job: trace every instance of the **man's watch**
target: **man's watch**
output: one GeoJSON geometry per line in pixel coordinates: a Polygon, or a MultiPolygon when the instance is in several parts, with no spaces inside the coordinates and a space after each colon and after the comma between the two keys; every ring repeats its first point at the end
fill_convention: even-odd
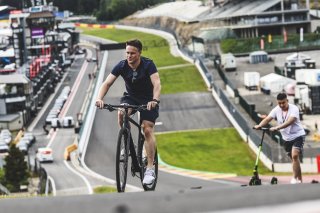
{"type": "Polygon", "coordinates": [[[157,104],[161,103],[160,102],[160,100],[155,99],[151,100],[158,103],[157,104]]]}

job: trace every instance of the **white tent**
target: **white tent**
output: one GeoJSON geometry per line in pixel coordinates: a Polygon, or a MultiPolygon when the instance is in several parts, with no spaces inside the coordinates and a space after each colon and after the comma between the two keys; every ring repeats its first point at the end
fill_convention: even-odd
{"type": "Polygon", "coordinates": [[[305,54],[297,52],[298,53],[294,53],[286,57],[286,61],[298,61],[296,60],[301,61],[307,60],[312,58],[311,57],[305,54]]]}
{"type": "Polygon", "coordinates": [[[287,85],[290,84],[295,84],[295,80],[273,73],[268,74],[260,78],[260,85],[261,89],[265,90],[269,90],[272,93],[278,93],[284,91],[285,91],[287,85]]]}

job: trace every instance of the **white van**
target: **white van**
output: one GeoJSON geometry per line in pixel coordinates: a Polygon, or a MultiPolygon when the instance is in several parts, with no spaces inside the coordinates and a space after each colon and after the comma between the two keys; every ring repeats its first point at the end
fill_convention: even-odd
{"type": "Polygon", "coordinates": [[[70,127],[74,127],[75,122],[74,121],[73,117],[71,116],[67,116],[65,117],[64,117],[62,122],[62,126],[66,128],[70,127]]]}
{"type": "Polygon", "coordinates": [[[228,53],[226,54],[222,54],[221,57],[221,67],[226,71],[235,71],[237,67],[236,63],[236,59],[234,55],[232,53],[228,53]]]}
{"type": "Polygon", "coordinates": [[[51,127],[54,128],[60,128],[61,126],[61,122],[59,118],[53,118],[51,121],[51,127]]]}

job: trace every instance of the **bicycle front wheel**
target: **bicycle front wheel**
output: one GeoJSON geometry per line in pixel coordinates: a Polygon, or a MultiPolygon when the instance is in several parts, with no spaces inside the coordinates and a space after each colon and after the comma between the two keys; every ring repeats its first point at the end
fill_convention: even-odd
{"type": "Polygon", "coordinates": [[[116,173],[117,191],[120,192],[124,192],[125,190],[127,178],[128,161],[129,155],[129,151],[128,146],[129,144],[128,137],[129,139],[127,130],[123,128],[119,131],[118,138],[116,156],[116,173]]]}

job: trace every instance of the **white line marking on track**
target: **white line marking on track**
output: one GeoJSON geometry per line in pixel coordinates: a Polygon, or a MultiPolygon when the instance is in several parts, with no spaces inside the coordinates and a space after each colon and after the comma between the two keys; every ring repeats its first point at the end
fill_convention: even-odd
{"type": "Polygon", "coordinates": [[[48,176],[48,179],[51,181],[52,185],[52,192],[53,196],[56,196],[56,187],[54,179],[50,176],[48,176]]]}
{"type": "Polygon", "coordinates": [[[66,160],[64,160],[64,164],[65,164],[67,168],[75,174],[79,176],[81,178],[82,178],[85,183],[87,187],[88,191],[89,194],[93,194],[93,191],[91,186],[89,182],[86,177],[85,177],[70,166],[66,160]]]}

